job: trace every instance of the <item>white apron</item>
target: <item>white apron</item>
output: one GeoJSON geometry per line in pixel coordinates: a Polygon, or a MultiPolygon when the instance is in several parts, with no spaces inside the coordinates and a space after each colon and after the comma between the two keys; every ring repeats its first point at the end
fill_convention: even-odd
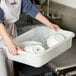
{"type": "Polygon", "coordinates": [[[1,9],[2,8],[4,12],[4,22],[9,33],[12,37],[13,38],[17,36],[17,33],[15,24],[14,24],[19,18],[21,10],[21,0],[15,0],[16,2],[16,4],[12,5],[10,4],[14,2],[14,0],[1,0],[0,5],[1,9]]]}
{"type": "MultiPolygon", "coordinates": [[[[13,0],[1,0],[0,4],[0,8],[2,8],[4,12],[4,19],[5,21],[4,22],[6,26],[6,28],[7,28],[9,33],[13,38],[17,35],[16,28],[15,24],[14,24],[19,18],[20,13],[21,9],[21,0],[15,0],[17,4],[13,5],[9,4],[15,1],[13,0]]],[[[10,76],[10,72],[12,69],[12,61],[8,59],[6,53],[4,49],[0,48],[0,68],[2,68],[2,70],[0,70],[0,75],[3,76],[10,76]]]]}
{"type": "Polygon", "coordinates": [[[6,22],[11,24],[12,23],[16,22],[19,18],[20,13],[21,9],[21,0],[15,0],[16,2],[16,4],[12,5],[10,4],[15,1],[13,0],[1,0],[0,5],[0,6],[3,10],[5,15],[4,14],[4,18],[6,22]]]}

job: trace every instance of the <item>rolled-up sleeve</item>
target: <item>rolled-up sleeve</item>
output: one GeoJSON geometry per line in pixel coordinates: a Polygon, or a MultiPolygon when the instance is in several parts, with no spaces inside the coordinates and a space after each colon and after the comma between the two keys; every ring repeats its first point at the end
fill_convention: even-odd
{"type": "Polygon", "coordinates": [[[31,2],[30,0],[22,0],[21,11],[23,13],[25,13],[33,17],[35,17],[37,14],[38,13],[40,12],[31,2]]]}
{"type": "Polygon", "coordinates": [[[0,23],[3,23],[4,21],[4,13],[2,9],[0,7],[0,23]]]}

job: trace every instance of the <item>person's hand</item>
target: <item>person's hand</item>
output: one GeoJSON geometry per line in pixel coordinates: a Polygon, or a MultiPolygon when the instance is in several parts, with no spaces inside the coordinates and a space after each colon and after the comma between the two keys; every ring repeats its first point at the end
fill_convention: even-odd
{"type": "Polygon", "coordinates": [[[57,25],[52,23],[53,24],[51,24],[47,26],[55,31],[59,31],[57,30],[61,28],[57,25]]]}
{"type": "Polygon", "coordinates": [[[9,51],[8,49],[9,53],[10,53],[14,55],[18,55],[18,50],[21,51],[23,50],[17,46],[16,45],[12,43],[12,45],[11,43],[8,47],[9,51]]]}

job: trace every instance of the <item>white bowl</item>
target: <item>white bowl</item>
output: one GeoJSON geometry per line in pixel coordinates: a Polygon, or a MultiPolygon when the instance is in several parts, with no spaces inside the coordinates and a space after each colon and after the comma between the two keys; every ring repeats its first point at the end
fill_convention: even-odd
{"type": "Polygon", "coordinates": [[[57,34],[58,35],[53,35],[48,38],[47,41],[47,46],[50,47],[51,47],[64,40],[64,36],[63,35],[57,34]]]}

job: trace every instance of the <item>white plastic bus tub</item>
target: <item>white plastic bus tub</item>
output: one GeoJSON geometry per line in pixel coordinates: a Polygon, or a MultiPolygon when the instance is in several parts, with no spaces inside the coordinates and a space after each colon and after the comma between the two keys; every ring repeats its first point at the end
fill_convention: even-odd
{"type": "Polygon", "coordinates": [[[25,51],[18,51],[19,53],[19,55],[11,55],[11,54],[7,52],[8,58],[13,60],[14,61],[15,61],[29,65],[35,67],[40,67],[52,60],[64,52],[70,48],[71,48],[72,44],[72,39],[75,35],[73,32],[60,29],[59,28],[58,32],[56,32],[49,28],[44,26],[39,26],[35,28],[19,36],[14,39],[14,42],[19,46],[22,48],[25,46],[21,45],[23,42],[28,41],[32,41],[30,40],[41,42],[45,45],[43,45],[46,49],[46,51],[40,54],[35,54],[29,53],[25,51]],[[46,42],[48,37],[52,35],[54,35],[55,34],[62,34],[65,38],[65,40],[60,43],[59,43],[56,45],[50,48],[48,48],[46,44],[48,42],[46,42]]]}

